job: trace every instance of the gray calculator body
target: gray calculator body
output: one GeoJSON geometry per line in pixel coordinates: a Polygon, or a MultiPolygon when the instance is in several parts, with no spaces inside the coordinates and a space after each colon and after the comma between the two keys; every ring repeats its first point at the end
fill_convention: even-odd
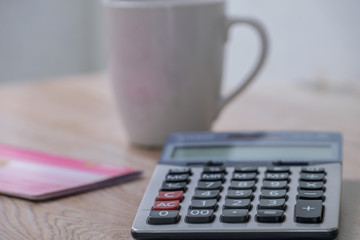
{"type": "Polygon", "coordinates": [[[338,233],[341,189],[342,155],[342,137],[340,133],[318,132],[229,132],[225,133],[205,132],[196,133],[178,133],[170,135],[165,145],[160,159],[140,205],[131,230],[132,236],[137,239],[302,239],[335,239],[338,233]],[[158,201],[161,194],[170,195],[176,192],[183,192],[180,201],[174,201],[180,204],[176,210],[158,209],[156,204],[160,205],[171,201],[158,201]],[[218,190],[199,190],[200,186],[217,182],[222,182],[218,190]],[[251,192],[248,199],[232,197],[234,192],[251,192]],[[165,187],[182,186],[179,182],[183,176],[188,176],[183,189],[168,189],[165,187]],[[274,189],[268,184],[287,182],[283,189],[274,189]],[[207,204],[216,202],[216,207],[212,206],[208,209],[195,204],[200,203],[207,204]],[[173,175],[174,171],[182,171],[189,170],[191,174],[173,175]],[[202,198],[201,194],[213,194],[218,194],[213,198],[202,198]],[[245,182],[255,184],[250,188],[241,188],[245,182]],[[206,179],[213,176],[222,176],[220,181],[206,179]],[[235,207],[240,202],[247,202],[246,206],[235,207]],[[282,206],[271,207],[275,202],[281,202],[282,206]],[[242,181],[241,177],[251,177],[250,181],[242,181]],[[207,172],[213,170],[223,170],[214,174],[207,172]],[[270,179],[273,177],[287,177],[284,179],[270,179]],[[278,198],[272,194],[286,194],[278,198]],[[321,186],[314,191],[311,186],[321,186]],[[172,214],[176,214],[173,218],[165,219],[172,214]],[[246,170],[255,169],[253,174],[246,170]],[[237,213],[246,214],[240,217],[237,213]]]}

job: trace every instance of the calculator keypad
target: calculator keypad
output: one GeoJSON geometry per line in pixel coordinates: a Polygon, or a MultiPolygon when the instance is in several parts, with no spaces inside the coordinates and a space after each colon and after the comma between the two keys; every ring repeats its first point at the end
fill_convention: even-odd
{"type": "Polygon", "coordinates": [[[274,223],[281,223],[285,221],[291,221],[299,223],[322,223],[325,209],[323,202],[326,201],[325,194],[326,173],[325,168],[308,167],[299,169],[295,178],[293,168],[287,167],[268,167],[260,171],[258,167],[240,167],[226,168],[222,166],[207,166],[195,175],[191,168],[178,168],[170,169],[166,175],[152,206],[147,222],[152,225],[177,224],[182,220],[189,224],[204,224],[219,221],[223,223],[248,223],[254,215],[253,221],[269,224],[274,223]],[[288,184],[294,180],[298,186],[291,192],[297,191],[296,195],[289,195],[290,188],[288,184]],[[286,219],[287,211],[294,211],[294,219],[286,219]],[[295,197],[295,204],[289,207],[288,202],[289,197],[295,197]],[[187,209],[185,214],[180,214],[181,207],[187,209]],[[185,198],[189,198],[187,204],[183,204],[185,198]],[[193,187],[188,187],[191,181],[193,187]],[[254,205],[254,198],[258,199],[254,205]]]}

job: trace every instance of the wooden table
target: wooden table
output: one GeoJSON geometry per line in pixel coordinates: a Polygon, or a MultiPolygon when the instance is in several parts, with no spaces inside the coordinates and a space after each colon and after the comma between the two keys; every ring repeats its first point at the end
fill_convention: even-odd
{"type": "MultiPolygon", "coordinates": [[[[30,149],[39,150],[51,153],[138,168],[144,171],[142,177],[133,181],[107,188],[56,200],[38,203],[0,195],[0,210],[2,214],[0,221],[0,239],[131,239],[130,228],[142,196],[160,154],[160,149],[148,149],[132,146],[126,140],[114,102],[110,85],[105,75],[100,74],[88,76],[80,76],[34,82],[29,84],[0,84],[0,142],[30,149]]],[[[226,108],[215,123],[213,129],[217,131],[266,130],[311,130],[338,131],[344,133],[344,154],[341,220],[339,239],[360,239],[360,85],[355,82],[341,85],[323,82],[316,84],[300,82],[257,82],[226,108]]]]}

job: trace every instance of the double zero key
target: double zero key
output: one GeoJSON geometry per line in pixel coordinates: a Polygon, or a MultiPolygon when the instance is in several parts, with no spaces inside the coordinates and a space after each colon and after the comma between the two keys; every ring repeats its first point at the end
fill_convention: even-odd
{"type": "Polygon", "coordinates": [[[208,223],[214,220],[214,218],[215,218],[213,214],[214,210],[210,209],[189,209],[186,217],[186,221],[189,223],[208,223]]]}

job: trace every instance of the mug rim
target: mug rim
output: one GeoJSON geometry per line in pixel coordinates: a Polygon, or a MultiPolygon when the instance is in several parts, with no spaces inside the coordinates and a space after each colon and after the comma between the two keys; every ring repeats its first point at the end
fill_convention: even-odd
{"type": "Polygon", "coordinates": [[[111,7],[132,8],[140,8],[147,7],[145,8],[158,7],[163,7],[182,6],[192,6],[206,4],[214,4],[225,3],[225,0],[170,0],[149,0],[151,1],[143,0],[102,0],[103,4],[106,6],[111,7]]]}

